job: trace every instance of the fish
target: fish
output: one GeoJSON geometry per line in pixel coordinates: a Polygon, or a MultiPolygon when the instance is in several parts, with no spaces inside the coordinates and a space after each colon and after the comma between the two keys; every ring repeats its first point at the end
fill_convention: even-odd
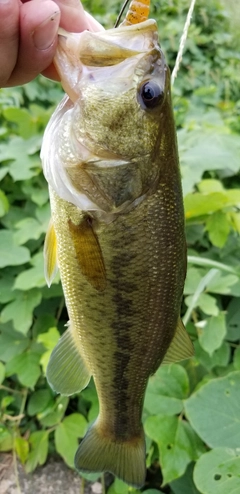
{"type": "Polygon", "coordinates": [[[145,393],[149,377],[154,374],[161,364],[167,364],[192,357],[193,346],[180,317],[181,303],[186,273],[186,245],[184,229],[184,215],[176,133],[171,100],[170,73],[159,43],[156,21],[148,18],[150,0],[132,1],[122,24],[116,28],[97,32],[67,33],[61,30],[54,62],[66,94],[51,118],[44,135],[41,154],[44,174],[48,183],[51,208],[51,219],[44,246],[45,274],[49,286],[59,268],[69,318],[68,329],[64,332],[51,355],[47,370],[47,378],[54,391],[63,395],[78,393],[87,386],[93,376],[99,400],[99,415],[95,422],[90,426],[75,455],[75,466],[81,472],[110,472],[128,484],[139,488],[144,485],[146,474],[146,456],[142,414],[145,393]]]}

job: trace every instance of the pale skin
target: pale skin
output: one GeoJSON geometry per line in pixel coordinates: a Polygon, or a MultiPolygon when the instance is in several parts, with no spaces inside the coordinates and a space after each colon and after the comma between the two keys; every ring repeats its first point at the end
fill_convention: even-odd
{"type": "Polygon", "coordinates": [[[93,31],[97,31],[103,28],[96,20],[84,11],[82,4],[79,0],[31,0],[27,1],[23,0],[0,0],[0,87],[9,87],[23,84],[32,80],[40,73],[52,79],[59,79],[52,62],[57,46],[57,31],[59,26],[71,32],[80,32],[87,29],[93,31]]]}

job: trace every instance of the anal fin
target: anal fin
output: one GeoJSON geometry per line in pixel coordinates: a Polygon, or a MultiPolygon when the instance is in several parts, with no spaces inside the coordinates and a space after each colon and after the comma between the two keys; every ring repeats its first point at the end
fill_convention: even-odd
{"type": "Polygon", "coordinates": [[[194,348],[190,338],[186,330],[180,317],[179,317],[175,334],[173,339],[161,364],[168,364],[179,361],[187,359],[194,355],[194,348]]]}
{"type": "Polygon", "coordinates": [[[80,353],[79,343],[77,334],[74,327],[70,326],[63,334],[52,353],[48,364],[46,373],[48,381],[54,391],[63,395],[70,395],[79,392],[87,386],[91,376],[80,353]]]}

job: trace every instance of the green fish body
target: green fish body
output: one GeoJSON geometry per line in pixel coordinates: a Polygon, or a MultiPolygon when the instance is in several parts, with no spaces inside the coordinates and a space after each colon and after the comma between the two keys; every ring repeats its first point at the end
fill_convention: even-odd
{"type": "Polygon", "coordinates": [[[152,19],[141,23],[101,32],[61,36],[56,61],[56,65],[68,95],[59,106],[48,124],[43,142],[42,155],[44,173],[49,184],[52,218],[45,244],[46,277],[49,285],[58,265],[70,320],[68,329],[63,335],[53,352],[47,370],[48,380],[55,391],[67,395],[81,391],[93,376],[99,400],[100,409],[98,418],[90,428],[80,445],[75,458],[76,467],[82,471],[110,471],[131,485],[142,487],[145,479],[145,443],[141,419],[144,396],[149,376],[153,374],[162,362],[168,363],[190,357],[193,353],[192,345],[180,319],[180,311],[186,268],[186,248],[184,232],[184,216],[175,129],[171,103],[169,71],[158,42],[157,25],[152,19]]]}

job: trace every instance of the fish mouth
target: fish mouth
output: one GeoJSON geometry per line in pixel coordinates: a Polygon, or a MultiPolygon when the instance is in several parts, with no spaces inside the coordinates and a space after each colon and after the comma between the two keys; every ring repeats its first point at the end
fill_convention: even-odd
{"type": "Polygon", "coordinates": [[[100,211],[110,215],[117,214],[135,206],[148,194],[154,190],[159,173],[154,154],[159,138],[159,122],[162,118],[161,108],[148,113],[141,104],[138,97],[142,87],[148,80],[156,80],[161,94],[164,94],[166,79],[166,64],[158,42],[157,23],[153,20],[148,20],[141,23],[98,32],[66,33],[61,29],[59,33],[59,44],[54,61],[67,95],[57,108],[46,130],[41,153],[45,177],[51,187],[63,199],[86,211],[100,211]]]}
{"type": "Polygon", "coordinates": [[[59,37],[57,50],[54,59],[55,66],[60,78],[63,88],[74,103],[80,96],[78,88],[82,77],[88,68],[103,68],[117,65],[133,57],[145,55],[144,53],[148,54],[158,48],[159,50],[157,25],[155,20],[150,19],[138,24],[123,26],[109,30],[96,32],[84,31],[81,33],[69,33],[59,27],[59,37]]]}

